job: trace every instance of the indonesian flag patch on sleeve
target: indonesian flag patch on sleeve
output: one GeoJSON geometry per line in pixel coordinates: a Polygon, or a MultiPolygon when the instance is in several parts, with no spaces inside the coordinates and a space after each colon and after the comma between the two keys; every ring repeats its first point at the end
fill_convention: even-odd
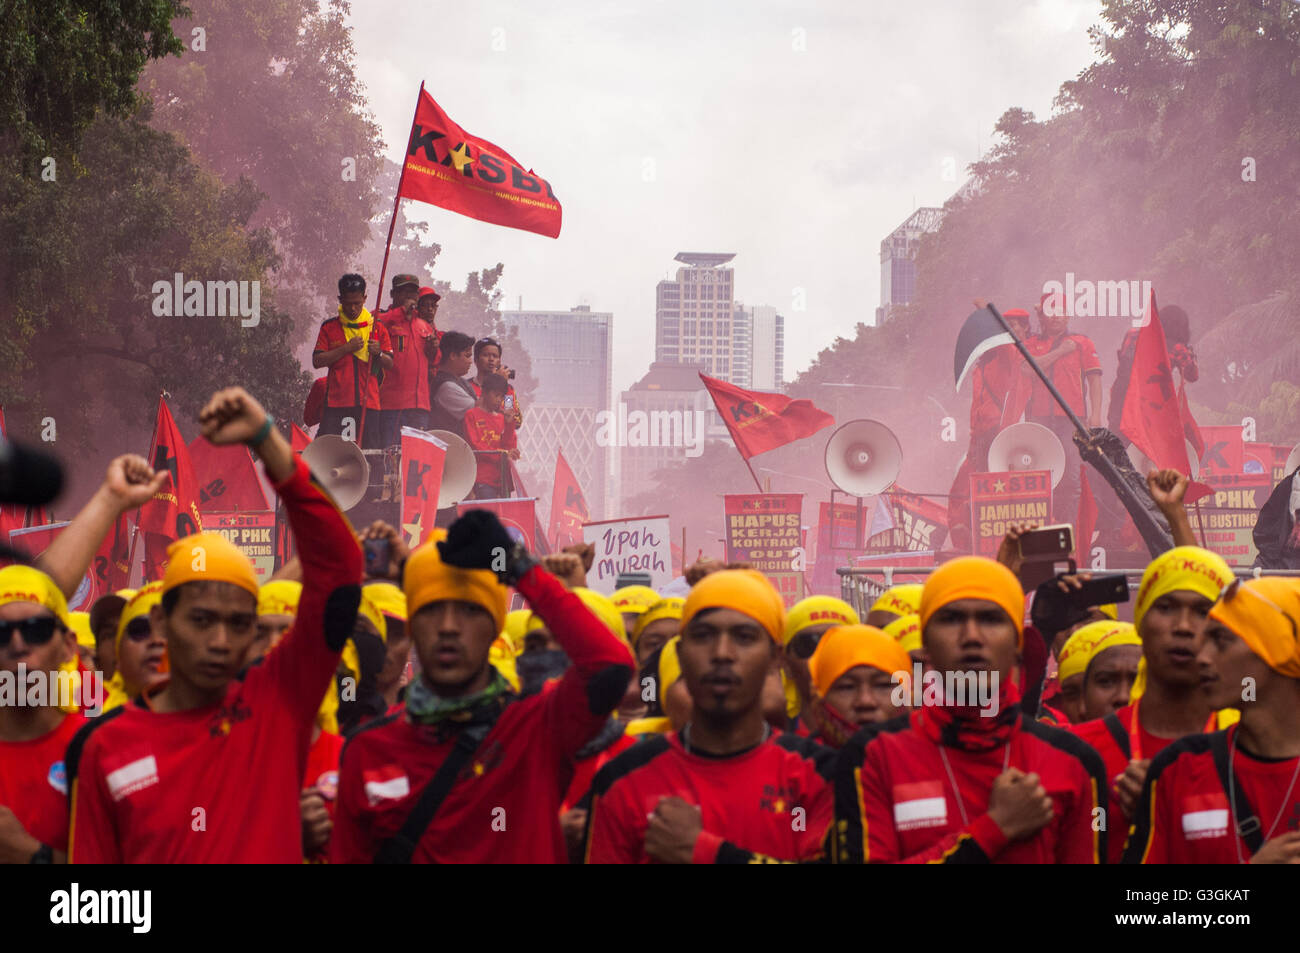
{"type": "Polygon", "coordinates": [[[895,829],[902,831],[947,825],[947,801],[942,782],[936,780],[895,785],[893,791],[895,829]]]}

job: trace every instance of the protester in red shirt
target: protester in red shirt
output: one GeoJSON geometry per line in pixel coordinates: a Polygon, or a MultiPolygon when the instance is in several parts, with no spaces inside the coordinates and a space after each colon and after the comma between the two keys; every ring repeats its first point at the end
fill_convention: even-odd
{"type": "Polygon", "coordinates": [[[699,580],[686,599],[677,651],[684,681],[693,701],[691,720],[680,732],[649,736],[602,768],[593,783],[583,855],[588,863],[714,863],[824,860],[833,820],[833,794],[828,781],[832,754],[808,740],[773,730],[763,715],[763,690],[769,674],[778,664],[785,609],[781,598],[769,581],[754,570],[723,570],[699,580]]]}
{"type": "Polygon", "coordinates": [[[385,370],[393,366],[392,347],[385,327],[374,320],[365,307],[366,284],[362,275],[346,274],[339,279],[338,315],[323,322],[313,350],[312,367],[328,367],[325,400],[318,435],[349,435],[367,448],[381,448],[383,435],[376,414],[381,409],[379,381],[385,370]],[[365,428],[363,416],[372,415],[369,429],[365,428]]]}
{"type": "Polygon", "coordinates": [[[403,577],[410,633],[423,672],[408,687],[402,712],[369,722],[350,737],[344,749],[331,852],[332,863],[565,862],[566,853],[558,815],[575,753],[597,733],[623,697],[633,668],[629,650],[582,602],[529,556],[491,512],[472,510],[452,524],[445,540],[419,547],[406,562],[403,577]],[[572,662],[562,675],[534,695],[520,700],[489,660],[490,648],[504,627],[508,584],[513,585],[559,641],[572,662]]]}
{"type": "MultiPolygon", "coordinates": [[[[1135,816],[1134,809],[1152,759],[1179,737],[1215,730],[1217,719],[1202,688],[1197,659],[1204,644],[1207,614],[1224,587],[1234,578],[1231,569],[1219,555],[1193,546],[1176,547],[1153,560],[1144,572],[1133,610],[1143,658],[1139,685],[1134,686],[1132,702],[1099,719],[1072,726],[1070,730],[1100,754],[1105,764],[1106,789],[1109,793],[1109,830],[1119,840],[1135,816]]],[[[1123,845],[1111,844],[1112,860],[1119,858],[1123,845]]]]}
{"type": "MultiPolygon", "coordinates": [[[[1101,367],[1095,346],[1089,337],[1069,332],[1070,306],[1063,295],[1043,294],[1037,309],[1042,332],[1026,341],[1026,346],[1076,416],[1089,428],[1101,427],[1101,367]]],[[[1061,521],[1074,523],[1077,513],[1080,490],[1079,472],[1081,460],[1073,444],[1074,427],[1065,412],[1035,374],[1025,419],[1047,426],[1058,438],[1067,452],[1064,473],[1053,494],[1053,515],[1061,521]]]]}
{"type": "Polygon", "coordinates": [[[913,685],[913,701],[922,701],[908,716],[862,730],[842,748],[836,771],[838,829],[843,859],[883,863],[1098,863],[1105,857],[1105,831],[1094,829],[1104,767],[1095,752],[1065,731],[1043,724],[1021,711],[1016,680],[1023,644],[1024,593],[1007,567],[981,557],[962,557],[944,564],[929,576],[922,593],[920,623],[928,664],[921,686],[913,685]]]}
{"type": "Polygon", "coordinates": [[[501,413],[508,385],[506,379],[496,374],[490,374],[483,377],[480,384],[478,405],[467,412],[464,419],[467,442],[476,453],[477,472],[473,495],[474,499],[499,499],[508,495],[504,480],[505,469],[501,451],[512,460],[519,458],[514,418],[501,413]]]}
{"type": "Polygon", "coordinates": [[[1211,708],[1240,707],[1240,722],[1222,732],[1189,735],[1168,746],[1153,760],[1142,790],[1134,828],[1124,858],[1126,863],[1194,863],[1199,864],[1300,863],[1300,587],[1294,579],[1267,577],[1229,584],[1210,612],[1205,638],[1197,658],[1201,687],[1211,708]]]}
{"type": "Polygon", "coordinates": [[[436,316],[441,296],[433,288],[425,286],[419,289],[419,295],[417,301],[417,315],[432,329],[433,339],[432,350],[429,356],[429,375],[431,383],[441,359],[440,344],[443,332],[436,327],[436,316]]]}
{"type": "Polygon", "coordinates": [[[298,799],[316,715],[354,621],[360,595],[361,551],[344,516],[323,492],[262,407],[240,387],[217,392],[199,414],[203,434],[215,445],[246,443],[257,454],[284,503],[304,570],[302,591],[294,627],[262,661],[241,674],[256,628],[258,587],[251,562],[221,534],[205,532],[176,541],[169,550],[161,604],[152,610],[152,622],[166,633],[171,678],[162,689],[91,723],[76,736],[66,755],[73,802],[69,854],[73,863],[137,862],[298,863],[303,858],[298,799]]]}
{"type": "MultiPolygon", "coordinates": [[[[14,695],[0,703],[0,863],[41,863],[64,862],[68,837],[67,792],[64,749],[86,719],[81,714],[67,714],[47,691],[43,704],[20,704],[14,695]]],[[[76,651],[75,638],[70,628],[66,601],[53,580],[35,568],[14,565],[0,570],[0,673],[14,687],[20,679],[26,689],[33,675],[45,676],[47,686],[76,651]]]]}
{"type": "Polygon", "coordinates": [[[403,426],[426,430],[430,427],[429,370],[431,361],[437,357],[437,338],[432,327],[417,314],[417,300],[421,290],[415,275],[397,275],[393,279],[391,308],[374,316],[384,326],[392,346],[393,367],[385,372],[380,388],[380,405],[379,421],[382,446],[394,446],[400,444],[400,433],[403,426]]]}
{"type": "Polygon", "coordinates": [[[512,419],[515,430],[521,427],[523,422],[523,412],[513,385],[508,383],[514,376],[514,371],[502,363],[502,349],[500,343],[491,337],[481,339],[474,343],[473,355],[476,377],[469,382],[477,394],[481,395],[481,384],[488,375],[496,374],[507,380],[508,385],[505,397],[504,407],[505,413],[512,419]]]}
{"type": "Polygon", "coordinates": [[[859,616],[851,606],[842,600],[827,595],[813,595],[795,603],[786,615],[781,637],[782,649],[781,663],[787,706],[787,716],[783,726],[788,731],[806,737],[810,736],[809,717],[815,691],[808,664],[826,632],[836,626],[854,626],[860,623],[859,616]]]}

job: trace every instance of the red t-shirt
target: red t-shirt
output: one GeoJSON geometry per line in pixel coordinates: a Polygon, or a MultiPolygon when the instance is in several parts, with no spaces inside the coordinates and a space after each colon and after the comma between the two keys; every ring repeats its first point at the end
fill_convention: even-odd
{"type": "Polygon", "coordinates": [[[621,753],[637,743],[638,737],[624,734],[608,747],[592,756],[574,762],[574,774],[560,808],[562,814],[578,804],[590,789],[592,781],[599,770],[621,753]]]}
{"type": "Polygon", "coordinates": [[[1104,834],[1092,828],[1102,784],[1102,764],[1096,753],[1067,732],[1023,716],[1010,738],[1010,747],[981,752],[943,746],[957,792],[935,742],[914,724],[928,712],[921,709],[856,734],[842,750],[838,766],[843,854],[849,861],[885,863],[1097,863],[1104,834]],[[1005,765],[1036,774],[1054,803],[1054,819],[1033,836],[1010,843],[987,811],[992,784],[1005,765]],[[961,796],[967,823],[956,798],[961,796]]]}
{"type": "Polygon", "coordinates": [[[380,389],[380,400],[383,410],[429,409],[429,362],[425,350],[425,341],[435,333],[426,321],[418,317],[408,318],[404,310],[398,308],[383,312],[376,317],[387,333],[392,345],[394,366],[386,371],[380,389]]]}
{"type": "MultiPolygon", "coordinates": [[[[328,642],[326,601],[360,585],[362,552],[345,517],[314,483],[301,457],[295,457],[295,472],[276,488],[285,505],[303,566],[303,587],[293,627],[265,658],[229,683],[222,703],[181,712],[152,712],[145,700],[116,709],[84,727],[68,749],[73,811],[68,861],[75,863],[301,863],[302,853],[299,800],[316,713],[337,666],[342,643],[333,649],[328,642]]],[[[329,633],[352,622],[331,609],[329,633]]]]}
{"type": "Polygon", "coordinates": [[[1013,344],[1005,344],[998,347],[979,360],[972,372],[972,403],[970,423],[972,433],[996,432],[1000,427],[1004,405],[1015,382],[1021,359],[1017,350],[1013,344]]]}
{"type": "MultiPolygon", "coordinates": [[[[1047,372],[1055,387],[1077,416],[1085,419],[1084,382],[1088,374],[1101,374],[1101,365],[1093,343],[1085,335],[1069,334],[1059,339],[1038,335],[1025,342],[1027,350],[1035,357],[1043,356],[1067,338],[1076,342],[1076,349],[1057,360],[1047,372]]],[[[1027,415],[1033,417],[1066,416],[1063,411],[1035,374],[1027,415]]]]}
{"type": "MultiPolygon", "coordinates": [[[[377,373],[372,372],[370,362],[360,360],[356,354],[347,354],[328,367],[325,406],[333,408],[342,407],[360,407],[364,398],[366,408],[380,410],[380,392],[377,373]]],[[[334,349],[346,343],[345,332],[339,317],[326,320],[322,325],[312,354],[334,349]]],[[[376,322],[371,331],[371,343],[378,341],[381,350],[392,353],[393,348],[387,331],[382,323],[376,322]]]]}
{"type": "MultiPolygon", "coordinates": [[[[1188,735],[1170,745],[1151,764],[1124,859],[1125,863],[1172,864],[1235,864],[1252,856],[1250,850],[1236,832],[1231,803],[1225,787],[1229,741],[1237,730],[1236,724],[1222,733],[1188,735]]],[[[1261,826],[1261,837],[1277,821],[1272,837],[1300,830],[1300,785],[1292,789],[1286,802],[1282,801],[1297,771],[1297,758],[1275,761],[1255,757],[1238,748],[1233,756],[1232,771],[1251,810],[1238,803],[1238,811],[1256,816],[1261,826]]]]}
{"type": "MultiPolygon", "coordinates": [[[[333,820],[338,787],[338,770],[344,739],[336,733],[321,731],[316,740],[312,743],[308,753],[307,764],[302,783],[304,789],[315,788],[321,796],[328,815],[333,820]]],[[[308,858],[311,862],[322,863],[328,861],[328,843],[320,851],[308,858]]]]}
{"type": "MultiPolygon", "coordinates": [[[[489,451],[513,449],[517,447],[516,431],[513,426],[507,426],[507,420],[503,413],[492,413],[481,407],[473,407],[464,417],[467,441],[472,449],[489,451]]],[[[478,469],[475,482],[501,485],[501,457],[493,454],[476,455],[478,469]]]]}
{"type": "Polygon", "coordinates": [[[694,863],[809,861],[824,858],[834,820],[834,792],[828,776],[835,753],[811,741],[780,732],[745,752],[730,757],[712,757],[686,752],[677,732],[646,739],[611,762],[595,777],[584,840],[584,857],[587,863],[650,863],[644,847],[649,815],[663,796],[677,796],[701,809],[703,831],[695,846],[694,863]]]}
{"type": "Polygon", "coordinates": [[[72,738],[87,720],[81,714],[65,714],[59,724],[51,731],[35,739],[19,742],[0,741],[0,804],[9,807],[28,833],[42,843],[60,851],[67,850],[69,824],[65,751],[72,738]]]}

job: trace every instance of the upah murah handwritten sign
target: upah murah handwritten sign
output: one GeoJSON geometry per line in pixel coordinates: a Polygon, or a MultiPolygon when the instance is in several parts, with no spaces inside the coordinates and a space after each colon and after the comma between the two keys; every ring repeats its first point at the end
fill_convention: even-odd
{"type": "Polygon", "coordinates": [[[669,528],[669,518],[665,515],[601,521],[583,525],[583,540],[596,548],[593,564],[587,575],[588,587],[607,595],[615,590],[618,577],[625,573],[644,573],[650,576],[650,587],[657,589],[668,584],[672,579],[669,528]]]}

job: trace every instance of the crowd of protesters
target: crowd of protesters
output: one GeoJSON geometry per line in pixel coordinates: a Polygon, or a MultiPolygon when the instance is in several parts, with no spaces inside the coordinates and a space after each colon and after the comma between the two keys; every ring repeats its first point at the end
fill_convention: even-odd
{"type": "MultiPolygon", "coordinates": [[[[1148,485],[1179,543],[1145,567],[1128,624],[1112,606],[1078,606],[1027,625],[1027,595],[1013,570],[1017,525],[995,560],[966,556],[942,563],[923,583],[887,589],[864,616],[836,597],[813,596],[787,609],[772,582],[752,568],[701,561],[688,569],[685,599],[635,585],[605,597],[586,587],[589,546],[536,558],[489,511],[471,510],[412,552],[386,522],[354,530],[253,396],[234,387],[214,394],[198,417],[205,439],[249,446],[284,504],[300,555],[260,586],[248,559],[219,533],[199,533],[173,542],[162,577],[96,601],[88,616],[73,618],[66,600],[117,517],[148,502],[167,480],[137,456],[114,459],[101,488],[34,564],[0,568],[0,860],[15,863],[833,862],[1166,863],[1300,862],[1300,584],[1274,575],[1239,581],[1219,556],[1190,544],[1181,474],[1153,472],[1148,485]],[[15,704],[13,682],[69,675],[93,682],[96,671],[112,676],[103,704],[32,694],[15,704]],[[361,540],[387,539],[390,561],[364,575],[361,540]],[[512,587],[527,608],[507,612],[512,587]]],[[[485,414],[502,414],[503,392],[485,375],[476,398],[485,414]]],[[[1064,575],[1033,593],[1079,591],[1087,575],[1064,575]]]]}

